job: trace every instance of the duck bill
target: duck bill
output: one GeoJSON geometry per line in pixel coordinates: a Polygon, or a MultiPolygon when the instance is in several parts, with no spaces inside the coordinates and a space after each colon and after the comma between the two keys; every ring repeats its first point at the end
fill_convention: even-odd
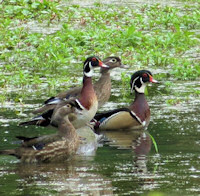
{"type": "Polygon", "coordinates": [[[105,64],[101,61],[99,61],[99,66],[103,68],[109,68],[109,66],[105,64]]]}
{"type": "Polygon", "coordinates": [[[152,76],[150,76],[150,80],[148,80],[152,83],[158,83],[157,79],[156,81],[152,76]]]}
{"type": "Polygon", "coordinates": [[[130,67],[127,65],[122,64],[121,63],[120,68],[128,69],[130,67]]]}

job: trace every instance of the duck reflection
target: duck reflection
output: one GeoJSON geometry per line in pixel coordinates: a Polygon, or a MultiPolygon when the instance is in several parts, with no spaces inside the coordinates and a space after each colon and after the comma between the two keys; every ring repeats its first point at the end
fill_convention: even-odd
{"type": "Polygon", "coordinates": [[[151,149],[152,142],[150,137],[148,133],[142,132],[139,137],[134,140],[133,140],[132,144],[132,148],[135,153],[135,167],[137,172],[143,173],[147,173],[147,156],[151,149]]]}
{"type": "Polygon", "coordinates": [[[107,142],[106,142],[108,145],[116,147],[120,149],[132,149],[135,155],[134,158],[135,172],[144,173],[148,172],[147,171],[147,156],[149,153],[151,149],[152,143],[151,139],[147,131],[135,131],[129,130],[125,132],[124,130],[115,131],[117,130],[113,131],[109,131],[101,132],[105,135],[107,142]]]}
{"type": "Polygon", "coordinates": [[[39,195],[40,193],[49,195],[53,193],[57,193],[60,195],[90,195],[94,196],[99,195],[113,195],[113,190],[112,185],[110,180],[103,176],[99,174],[91,172],[92,165],[87,166],[88,164],[88,160],[84,160],[80,157],[76,157],[76,158],[70,161],[71,162],[61,163],[38,164],[36,165],[20,164],[16,172],[20,175],[21,180],[20,181],[20,188],[22,191],[26,191],[26,195],[30,195],[33,191],[35,194],[37,189],[39,195]]]}

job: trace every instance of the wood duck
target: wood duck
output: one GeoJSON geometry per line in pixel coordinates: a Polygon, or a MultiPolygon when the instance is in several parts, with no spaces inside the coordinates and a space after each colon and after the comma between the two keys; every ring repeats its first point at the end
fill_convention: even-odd
{"type": "Polygon", "coordinates": [[[94,88],[98,99],[99,107],[97,108],[99,108],[103,105],[109,100],[111,93],[111,83],[110,70],[115,68],[117,67],[124,68],[124,66],[121,62],[121,59],[118,57],[112,56],[107,58],[103,61],[107,66],[108,64],[109,68],[101,68],[101,72],[100,70],[101,76],[98,81],[94,84],[94,88]]]}
{"type": "Polygon", "coordinates": [[[157,83],[157,82],[153,77],[150,71],[146,70],[141,70],[136,72],[132,75],[130,83],[131,87],[131,93],[134,89],[135,93],[135,98],[133,102],[129,107],[125,108],[121,108],[106,112],[96,114],[94,118],[94,121],[96,121],[96,126],[95,124],[96,129],[105,130],[129,129],[143,129],[147,127],[149,123],[150,119],[150,109],[148,104],[145,98],[144,92],[145,88],[148,83],[157,83]]]}
{"type": "MultiPolygon", "coordinates": [[[[79,111],[76,115],[71,118],[70,114],[69,118],[75,128],[79,128],[90,122],[95,115],[97,111],[98,107],[98,102],[93,86],[92,81],[93,69],[96,67],[103,67],[107,68],[110,66],[105,65],[98,57],[92,56],[93,57],[88,57],[84,63],[84,67],[83,72],[84,73],[83,80],[83,85],[81,90],[80,95],[77,99],[73,98],[71,99],[74,99],[77,105],[81,110],[81,112],[79,111]]],[[[46,101],[45,102],[45,106],[39,111],[45,111],[44,113],[36,117],[29,121],[20,123],[20,125],[32,125],[43,126],[47,126],[50,124],[52,115],[55,107],[60,103],[70,98],[70,97],[61,98],[59,97],[52,97],[46,101]]]]}
{"type": "Polygon", "coordinates": [[[75,154],[79,145],[80,139],[74,127],[68,119],[68,115],[73,113],[79,110],[75,101],[69,101],[69,100],[64,103],[57,105],[53,112],[52,116],[51,123],[58,128],[58,133],[50,135],[46,135],[38,137],[28,138],[20,136],[16,137],[22,141],[21,147],[14,149],[4,150],[0,151],[0,154],[12,155],[18,158],[23,162],[29,163],[40,162],[49,162],[60,161],[65,160],[71,157],[71,155],[75,154]]]}
{"type": "MultiPolygon", "coordinates": [[[[98,108],[99,108],[103,105],[109,100],[111,92],[111,83],[110,70],[116,68],[116,67],[120,67],[122,68],[124,67],[121,62],[121,58],[115,56],[111,56],[106,58],[103,60],[103,63],[107,65],[109,67],[101,67],[100,74],[101,72],[101,75],[98,81],[94,84],[94,88],[98,101],[98,108]]],[[[55,97],[63,99],[66,98],[66,99],[73,98],[77,98],[80,96],[82,88],[80,87],[76,87],[67,91],[60,93],[55,97]]],[[[32,112],[36,114],[38,113],[45,112],[46,110],[46,106],[43,107],[38,109],[34,111],[32,112]]]]}

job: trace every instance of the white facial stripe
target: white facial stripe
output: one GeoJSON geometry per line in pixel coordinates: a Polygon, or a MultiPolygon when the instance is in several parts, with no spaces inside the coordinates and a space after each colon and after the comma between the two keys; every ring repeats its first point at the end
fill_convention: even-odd
{"type": "Polygon", "coordinates": [[[135,78],[132,83],[131,91],[132,93],[135,85],[135,82],[139,77],[139,76],[135,78]]]}
{"type": "Polygon", "coordinates": [[[91,69],[92,68],[91,61],[89,63],[89,68],[91,69]]]}
{"type": "Polygon", "coordinates": [[[84,65],[84,69],[85,69],[88,63],[87,61],[84,65]]]}
{"type": "Polygon", "coordinates": [[[142,77],[140,77],[141,84],[143,84],[144,83],[142,79],[142,77]]]}

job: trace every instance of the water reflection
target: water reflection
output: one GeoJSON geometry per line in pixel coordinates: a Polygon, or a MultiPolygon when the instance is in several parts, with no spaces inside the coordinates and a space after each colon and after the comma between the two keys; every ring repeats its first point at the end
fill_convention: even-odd
{"type": "MultiPolygon", "coordinates": [[[[1,165],[1,172],[0,170],[2,184],[5,184],[2,188],[2,194],[9,193],[3,191],[6,186],[6,182],[12,177],[12,183],[15,184],[15,188],[11,189],[13,194],[20,194],[29,195],[33,194],[50,195],[58,193],[62,195],[115,195],[116,186],[115,182],[120,181],[127,177],[138,186],[130,191],[135,191],[138,189],[144,189],[144,187],[152,187],[152,175],[147,168],[147,158],[151,148],[152,143],[148,134],[140,131],[128,131],[124,133],[123,131],[109,131],[105,134],[109,141],[105,143],[112,147],[108,147],[108,152],[104,152],[101,158],[98,154],[93,156],[77,156],[72,160],[61,163],[39,164],[23,164],[18,162],[12,163],[12,166],[6,166],[1,165]],[[124,164],[119,158],[107,164],[105,158],[113,155],[117,155],[118,150],[123,152],[126,156],[130,158],[131,162],[129,164],[126,157],[124,164]],[[113,168],[109,172],[107,171],[107,167],[113,168]],[[99,156],[101,160],[94,160],[99,156]],[[114,145],[113,152],[110,151],[114,145]]],[[[101,151],[105,147],[98,149],[101,151]]],[[[5,158],[9,161],[8,157],[5,158]]],[[[10,160],[8,164],[11,164],[10,160]]]]}
{"type": "Polygon", "coordinates": [[[114,146],[118,148],[119,149],[132,149],[134,153],[134,160],[135,172],[143,173],[147,173],[147,156],[151,150],[152,142],[148,132],[146,131],[137,131],[125,130],[127,131],[121,130],[118,131],[106,131],[102,133],[106,136],[106,137],[108,141],[107,142],[110,146],[114,146]]]}
{"type": "Polygon", "coordinates": [[[106,161],[106,168],[108,176],[112,176],[112,178],[117,185],[117,189],[120,190],[119,194],[123,192],[130,195],[138,193],[144,193],[143,190],[150,190],[154,189],[157,185],[155,181],[156,176],[151,166],[152,158],[149,154],[151,150],[152,145],[152,141],[148,131],[139,131],[124,130],[120,131],[104,131],[103,133],[107,139],[106,144],[110,147],[114,147],[116,150],[116,158],[112,154],[112,150],[110,153],[111,158],[109,159],[108,164],[106,161]],[[129,152],[129,154],[126,153],[129,152]]]}
{"type": "Polygon", "coordinates": [[[110,180],[103,176],[99,174],[93,173],[91,171],[91,165],[87,166],[89,162],[82,160],[74,160],[66,163],[52,164],[37,164],[33,165],[27,164],[23,164],[19,163],[16,168],[13,172],[19,176],[18,185],[18,190],[16,190],[16,194],[18,192],[28,195],[32,194],[31,193],[44,195],[47,194],[58,193],[62,195],[112,195],[113,191],[111,180],[110,180]]]}
{"type": "Polygon", "coordinates": [[[135,166],[137,170],[137,172],[143,173],[147,173],[147,156],[151,149],[151,146],[152,144],[150,136],[147,133],[143,132],[142,132],[138,138],[136,139],[138,140],[133,141],[132,146],[133,149],[135,153],[135,166]]]}

